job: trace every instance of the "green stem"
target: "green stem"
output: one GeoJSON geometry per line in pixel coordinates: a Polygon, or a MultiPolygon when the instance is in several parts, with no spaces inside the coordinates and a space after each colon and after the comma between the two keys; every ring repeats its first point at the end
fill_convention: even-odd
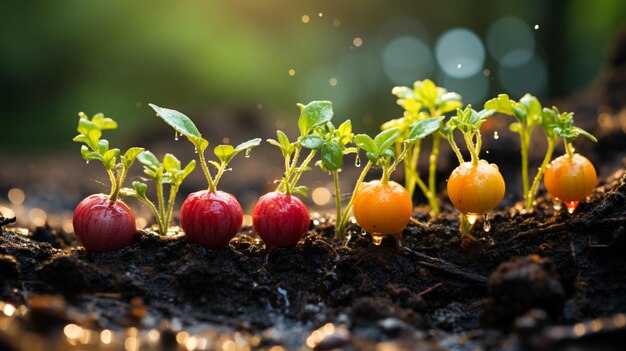
{"type": "Polygon", "coordinates": [[[568,157],[573,158],[574,156],[574,151],[573,147],[571,143],[564,139],[565,150],[566,150],[568,157]]]}
{"type": "Polygon", "coordinates": [[[465,162],[464,160],[461,152],[460,149],[456,143],[456,142],[452,133],[451,132],[448,136],[448,140],[450,144],[452,149],[457,157],[459,164],[463,164],[465,162]]]}
{"type": "Polygon", "coordinates": [[[433,142],[431,154],[429,160],[429,175],[428,192],[429,193],[425,194],[429,202],[431,209],[435,215],[439,215],[439,207],[438,202],[436,196],[436,180],[437,162],[439,154],[440,138],[439,134],[435,133],[433,137],[433,142]]]}
{"type": "Polygon", "coordinates": [[[149,207],[153,214],[157,222],[159,227],[159,231],[162,231],[162,226],[161,222],[159,218],[159,212],[153,202],[146,198],[141,198],[137,197],[137,199],[138,199],[149,207]]]}
{"type": "Polygon", "coordinates": [[[291,188],[294,188],[299,180],[301,176],[305,171],[311,161],[315,155],[317,151],[317,150],[313,149],[300,165],[299,167],[295,168],[293,176],[293,178],[289,184],[291,188]]]}
{"type": "Polygon", "coordinates": [[[339,221],[341,217],[341,196],[339,184],[339,173],[337,170],[333,170],[335,171],[332,171],[335,190],[335,194],[336,216],[336,222],[340,222],[339,221]]]}
{"type": "Polygon", "coordinates": [[[467,147],[470,152],[471,158],[471,162],[474,166],[478,165],[479,160],[474,143],[471,139],[472,139],[472,136],[468,133],[463,133],[463,136],[465,140],[467,147]]]}
{"type": "Polygon", "coordinates": [[[196,149],[198,151],[201,167],[206,178],[208,184],[208,188],[209,190],[214,187],[213,184],[213,180],[210,172],[207,165],[204,155],[204,150],[201,151],[197,146],[196,149]]]}
{"type": "Polygon", "coordinates": [[[527,206],[525,207],[529,208],[529,203],[532,203],[532,199],[528,200],[532,195],[529,194],[529,183],[528,160],[528,148],[529,144],[528,131],[525,125],[523,123],[520,130],[520,144],[522,168],[523,197],[526,202],[527,206]]]}
{"type": "Polygon", "coordinates": [[[157,193],[158,205],[159,214],[158,219],[161,234],[164,235],[166,234],[167,228],[163,228],[164,225],[163,222],[165,218],[165,206],[163,190],[163,186],[162,179],[155,179],[157,193]]]}
{"type": "Polygon", "coordinates": [[[164,217],[164,222],[166,233],[170,223],[173,210],[177,192],[178,192],[178,185],[172,184],[170,188],[168,203],[168,206],[165,218],[164,217]]]}
{"type": "Polygon", "coordinates": [[[341,238],[345,237],[345,231],[346,227],[349,217],[350,212],[354,203],[355,196],[357,193],[366,175],[369,171],[373,165],[371,161],[368,162],[362,171],[356,183],[353,191],[350,200],[345,208],[341,217],[336,224],[336,235],[341,238]]]}
{"type": "Polygon", "coordinates": [[[107,173],[109,177],[111,184],[111,192],[109,196],[109,200],[112,202],[118,201],[117,200],[119,193],[119,188],[117,180],[112,170],[110,169],[106,169],[107,173]]]}
{"type": "Polygon", "coordinates": [[[528,209],[532,207],[533,205],[534,198],[538,189],[539,182],[543,175],[548,164],[550,163],[554,149],[556,140],[552,139],[548,139],[548,145],[547,149],[546,154],[539,170],[533,181],[532,186],[529,191],[528,197],[526,200],[526,208],[528,209]]]}
{"type": "Polygon", "coordinates": [[[462,213],[460,213],[460,225],[459,229],[462,236],[464,238],[468,237],[473,239],[473,237],[471,234],[471,230],[473,226],[468,220],[466,215],[462,213]]]}
{"type": "Polygon", "coordinates": [[[221,163],[211,185],[210,186],[208,191],[213,194],[217,189],[217,185],[219,181],[224,173],[227,165],[227,163],[223,162],[221,162],[221,163]]]}

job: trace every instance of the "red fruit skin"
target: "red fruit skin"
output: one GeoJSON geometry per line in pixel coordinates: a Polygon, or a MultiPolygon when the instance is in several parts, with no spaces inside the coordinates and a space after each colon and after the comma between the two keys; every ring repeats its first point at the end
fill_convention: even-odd
{"type": "Polygon", "coordinates": [[[253,225],[257,233],[265,243],[269,250],[281,247],[290,247],[295,246],[308,230],[310,222],[309,212],[305,204],[299,198],[279,192],[271,192],[262,196],[257,203],[253,212],[253,225]]]}
{"type": "Polygon", "coordinates": [[[103,194],[95,194],[86,198],[79,203],[74,212],[73,219],[73,225],[74,231],[78,239],[87,251],[94,252],[112,251],[123,248],[130,245],[134,242],[137,233],[134,215],[128,206],[120,200],[111,202],[108,196],[103,194]]]}
{"type": "Polygon", "coordinates": [[[181,225],[187,237],[188,241],[199,244],[208,248],[217,248],[226,246],[229,242],[238,232],[241,227],[243,219],[243,214],[241,206],[234,196],[228,193],[221,191],[210,192],[206,190],[202,190],[189,195],[182,205],[180,212],[180,217],[181,225]]]}

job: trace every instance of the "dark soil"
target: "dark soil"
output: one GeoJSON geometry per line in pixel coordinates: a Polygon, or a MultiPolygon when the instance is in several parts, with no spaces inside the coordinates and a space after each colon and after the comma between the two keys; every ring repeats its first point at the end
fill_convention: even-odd
{"type": "MultiPolygon", "coordinates": [[[[626,337],[626,330],[619,313],[626,313],[626,184],[623,169],[602,182],[595,193],[570,216],[566,211],[555,213],[551,203],[540,197],[535,213],[523,213],[518,209],[494,213],[492,223],[493,246],[486,238],[469,244],[459,239],[457,215],[448,209],[434,221],[419,207],[414,216],[425,225],[410,225],[404,232],[403,246],[398,249],[390,236],[378,247],[354,225],[350,228],[352,236],[346,246],[330,239],[334,228],[323,218],[315,220],[305,238],[294,248],[267,251],[248,227],[225,248],[210,250],[187,242],[184,236],[163,238],[142,230],[133,246],[112,253],[88,253],[77,245],[73,236],[43,227],[25,236],[5,229],[0,238],[0,300],[28,307],[15,323],[40,335],[59,335],[66,324],[73,323],[95,330],[159,329],[163,345],[176,345],[175,333],[182,330],[201,335],[208,330],[247,336],[248,346],[286,345],[289,349],[303,346],[313,330],[333,322],[329,332],[309,342],[320,349],[336,347],[369,348],[379,343],[412,349],[420,344],[426,349],[503,349],[568,350],[571,343],[582,349],[621,349],[620,337],[626,337]],[[574,324],[605,316],[609,319],[592,323],[581,333],[574,324]],[[570,326],[555,331],[557,323],[570,326]]],[[[12,339],[3,338],[0,346],[24,349],[12,339]]],[[[473,234],[484,238],[479,222],[473,234]]]]}

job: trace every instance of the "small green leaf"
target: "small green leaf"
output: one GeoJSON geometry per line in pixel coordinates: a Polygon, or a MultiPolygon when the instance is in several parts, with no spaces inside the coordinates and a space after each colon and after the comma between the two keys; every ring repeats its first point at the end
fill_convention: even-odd
{"type": "Polygon", "coordinates": [[[97,152],[104,155],[109,149],[109,144],[108,140],[104,139],[102,139],[98,141],[97,148],[97,152]]]}
{"type": "Polygon", "coordinates": [[[196,162],[197,161],[193,160],[189,162],[182,171],[182,175],[181,175],[180,180],[182,183],[182,180],[188,176],[194,170],[196,166],[196,162]]]}
{"type": "Polygon", "coordinates": [[[142,199],[146,199],[147,184],[138,181],[134,181],[132,184],[138,198],[142,199]]]}
{"type": "Polygon", "coordinates": [[[237,153],[245,150],[249,150],[256,146],[261,145],[260,144],[262,140],[261,138],[255,138],[242,143],[236,146],[234,150],[237,153]]]}
{"type": "Polygon", "coordinates": [[[428,105],[434,105],[437,100],[438,96],[437,87],[431,80],[427,79],[423,81],[422,80],[421,89],[421,96],[424,101],[428,103],[428,105]]]}
{"type": "Polygon", "coordinates": [[[138,197],[137,192],[133,189],[125,187],[121,189],[120,190],[120,195],[128,197],[138,197]]]}
{"type": "Polygon", "coordinates": [[[378,153],[378,148],[374,141],[369,135],[363,134],[359,134],[354,137],[354,141],[358,148],[365,150],[366,152],[377,153],[378,153]]]}
{"type": "Polygon", "coordinates": [[[130,147],[124,154],[121,158],[121,161],[125,168],[127,169],[131,167],[135,160],[138,156],[140,154],[144,151],[144,148],[136,147],[130,147]]]}
{"type": "Polygon", "coordinates": [[[231,160],[234,155],[234,147],[230,145],[220,145],[214,148],[214,153],[218,158],[221,162],[227,163],[231,160]]]}
{"type": "Polygon", "coordinates": [[[324,139],[321,137],[314,135],[306,135],[306,136],[302,138],[299,142],[302,146],[303,147],[309,149],[319,149],[324,143],[324,139]]]}
{"type": "Polygon", "coordinates": [[[136,157],[139,162],[149,169],[153,170],[151,171],[155,171],[159,168],[163,166],[161,163],[153,153],[149,151],[144,151],[139,153],[137,157],[136,157]]]}
{"type": "Polygon", "coordinates": [[[178,111],[170,109],[160,107],[153,104],[148,105],[153,108],[159,117],[163,118],[162,119],[179,133],[189,138],[194,137],[198,138],[202,136],[191,119],[182,113],[178,111]]]}
{"type": "Polygon", "coordinates": [[[89,142],[89,138],[86,135],[80,134],[76,136],[72,139],[75,142],[83,143],[87,144],[89,142]]]}
{"type": "Polygon", "coordinates": [[[597,138],[591,134],[584,130],[578,127],[573,127],[573,128],[577,133],[586,137],[592,141],[595,142],[597,142],[597,138]]]}
{"type": "Polygon", "coordinates": [[[300,117],[298,121],[298,126],[302,137],[308,134],[314,127],[325,123],[331,120],[333,116],[332,102],[328,101],[313,101],[306,105],[298,104],[301,110],[300,117]]]}
{"type": "Polygon", "coordinates": [[[343,168],[343,159],[342,146],[337,142],[331,140],[323,145],[321,149],[321,157],[322,163],[325,169],[333,171],[343,168]]]}
{"type": "Polygon", "coordinates": [[[110,150],[109,150],[103,154],[102,158],[106,169],[111,169],[115,166],[116,162],[116,159],[120,152],[120,150],[115,148],[110,150]]]}
{"type": "Polygon", "coordinates": [[[380,158],[381,156],[376,152],[377,153],[371,152],[366,152],[366,157],[374,164],[376,164],[380,158]]]}
{"type": "Polygon", "coordinates": [[[422,139],[431,134],[439,130],[441,126],[441,121],[445,118],[442,116],[440,117],[435,117],[423,119],[413,124],[413,126],[410,132],[408,140],[413,140],[422,139]]]}
{"type": "Polygon", "coordinates": [[[376,145],[378,150],[383,150],[393,145],[400,134],[400,130],[393,128],[395,129],[389,129],[381,132],[375,136],[374,141],[376,145]]]}
{"type": "Polygon", "coordinates": [[[221,166],[221,164],[215,161],[208,161],[208,163],[212,165],[216,168],[219,169],[221,166]]]}
{"type": "Polygon", "coordinates": [[[394,148],[390,147],[389,147],[385,149],[380,153],[385,157],[392,158],[394,158],[396,157],[396,152],[394,148]]]}
{"type": "Polygon", "coordinates": [[[189,139],[194,145],[199,153],[202,153],[209,145],[209,141],[201,137],[189,137],[189,139]]]}
{"type": "Polygon", "coordinates": [[[500,113],[513,116],[514,114],[513,108],[515,101],[510,100],[508,94],[499,94],[497,98],[492,99],[488,101],[484,104],[484,109],[493,109],[500,113]]]}
{"type": "Polygon", "coordinates": [[[542,107],[539,101],[536,97],[529,94],[525,94],[520,100],[519,103],[524,106],[526,112],[527,120],[530,125],[535,125],[540,122],[540,120],[542,113],[542,107]]]}
{"type": "Polygon", "coordinates": [[[290,142],[286,134],[283,132],[279,130],[277,130],[277,138],[278,142],[283,149],[287,150],[287,149],[291,143],[290,142]]]}
{"type": "Polygon", "coordinates": [[[308,196],[308,192],[309,188],[305,186],[297,186],[292,189],[292,192],[301,196],[306,197],[308,196]]]}
{"type": "Polygon", "coordinates": [[[90,151],[88,147],[82,144],[81,149],[81,154],[84,159],[88,161],[92,160],[96,160],[103,161],[102,155],[96,152],[92,151],[90,151]]]}
{"type": "Polygon", "coordinates": [[[166,153],[163,159],[163,167],[164,167],[166,171],[172,173],[176,171],[180,171],[181,167],[181,164],[179,160],[173,155],[169,153],[166,153]]]}
{"type": "Polygon", "coordinates": [[[110,118],[106,118],[102,113],[98,113],[100,114],[96,114],[92,119],[92,122],[98,126],[101,130],[113,129],[117,129],[117,124],[114,120],[110,118]]]}
{"type": "Polygon", "coordinates": [[[350,120],[346,120],[337,128],[337,132],[340,139],[340,143],[345,146],[347,144],[351,142],[353,138],[352,129],[352,125],[350,120]]]}
{"type": "Polygon", "coordinates": [[[550,108],[544,108],[542,113],[541,126],[544,132],[549,139],[554,139],[558,136],[553,129],[557,126],[556,121],[556,117],[558,114],[558,110],[548,109],[550,108]]]}
{"type": "Polygon", "coordinates": [[[397,86],[392,89],[392,94],[396,96],[401,99],[416,99],[417,97],[412,89],[408,87],[404,86],[397,86]]]}
{"type": "Polygon", "coordinates": [[[509,130],[513,132],[518,133],[521,131],[521,124],[518,122],[516,122],[509,125],[509,130]]]}

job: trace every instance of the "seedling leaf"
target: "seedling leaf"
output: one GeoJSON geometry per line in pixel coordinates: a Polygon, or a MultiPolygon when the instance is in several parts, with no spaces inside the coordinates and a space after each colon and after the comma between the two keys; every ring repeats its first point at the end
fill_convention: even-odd
{"type": "Polygon", "coordinates": [[[176,171],[180,171],[181,167],[181,163],[180,162],[174,155],[168,153],[164,155],[163,162],[163,166],[167,172],[171,173],[175,173],[176,171]]]}
{"type": "Polygon", "coordinates": [[[413,124],[413,126],[410,132],[409,137],[407,141],[411,142],[417,139],[422,139],[431,134],[439,130],[441,126],[441,121],[445,118],[442,116],[438,117],[435,117],[423,119],[413,124]]]}
{"type": "Polygon", "coordinates": [[[148,151],[144,151],[140,153],[139,153],[137,157],[137,160],[146,167],[154,172],[163,165],[161,163],[152,152],[148,151]]]}
{"type": "Polygon", "coordinates": [[[301,110],[300,117],[298,121],[298,126],[302,137],[309,134],[314,127],[325,123],[331,120],[333,116],[332,102],[328,101],[313,101],[306,105],[298,104],[301,110]]]}
{"type": "Polygon", "coordinates": [[[378,153],[378,148],[374,141],[369,135],[363,134],[359,134],[354,137],[354,141],[358,148],[360,148],[370,153],[378,153]]]}
{"type": "Polygon", "coordinates": [[[321,157],[322,163],[325,169],[332,171],[337,170],[343,168],[343,157],[342,146],[337,142],[332,140],[322,145],[321,151],[321,157]]]}
{"type": "Polygon", "coordinates": [[[383,150],[393,145],[400,134],[400,132],[397,128],[393,128],[381,132],[377,135],[375,137],[373,141],[376,145],[378,150],[383,150]]]}
{"type": "Polygon", "coordinates": [[[233,158],[235,149],[233,146],[229,145],[220,145],[214,148],[214,153],[218,158],[221,162],[227,163],[233,158]]]}
{"type": "Polygon", "coordinates": [[[303,148],[304,147],[310,149],[319,149],[324,143],[324,139],[321,137],[314,135],[307,135],[299,141],[303,148]]]}
{"type": "Polygon", "coordinates": [[[200,139],[201,135],[197,128],[191,119],[182,113],[178,111],[170,109],[160,107],[153,104],[148,105],[153,108],[159,117],[160,117],[168,124],[172,127],[179,133],[187,137],[191,140],[193,136],[200,139]]]}

